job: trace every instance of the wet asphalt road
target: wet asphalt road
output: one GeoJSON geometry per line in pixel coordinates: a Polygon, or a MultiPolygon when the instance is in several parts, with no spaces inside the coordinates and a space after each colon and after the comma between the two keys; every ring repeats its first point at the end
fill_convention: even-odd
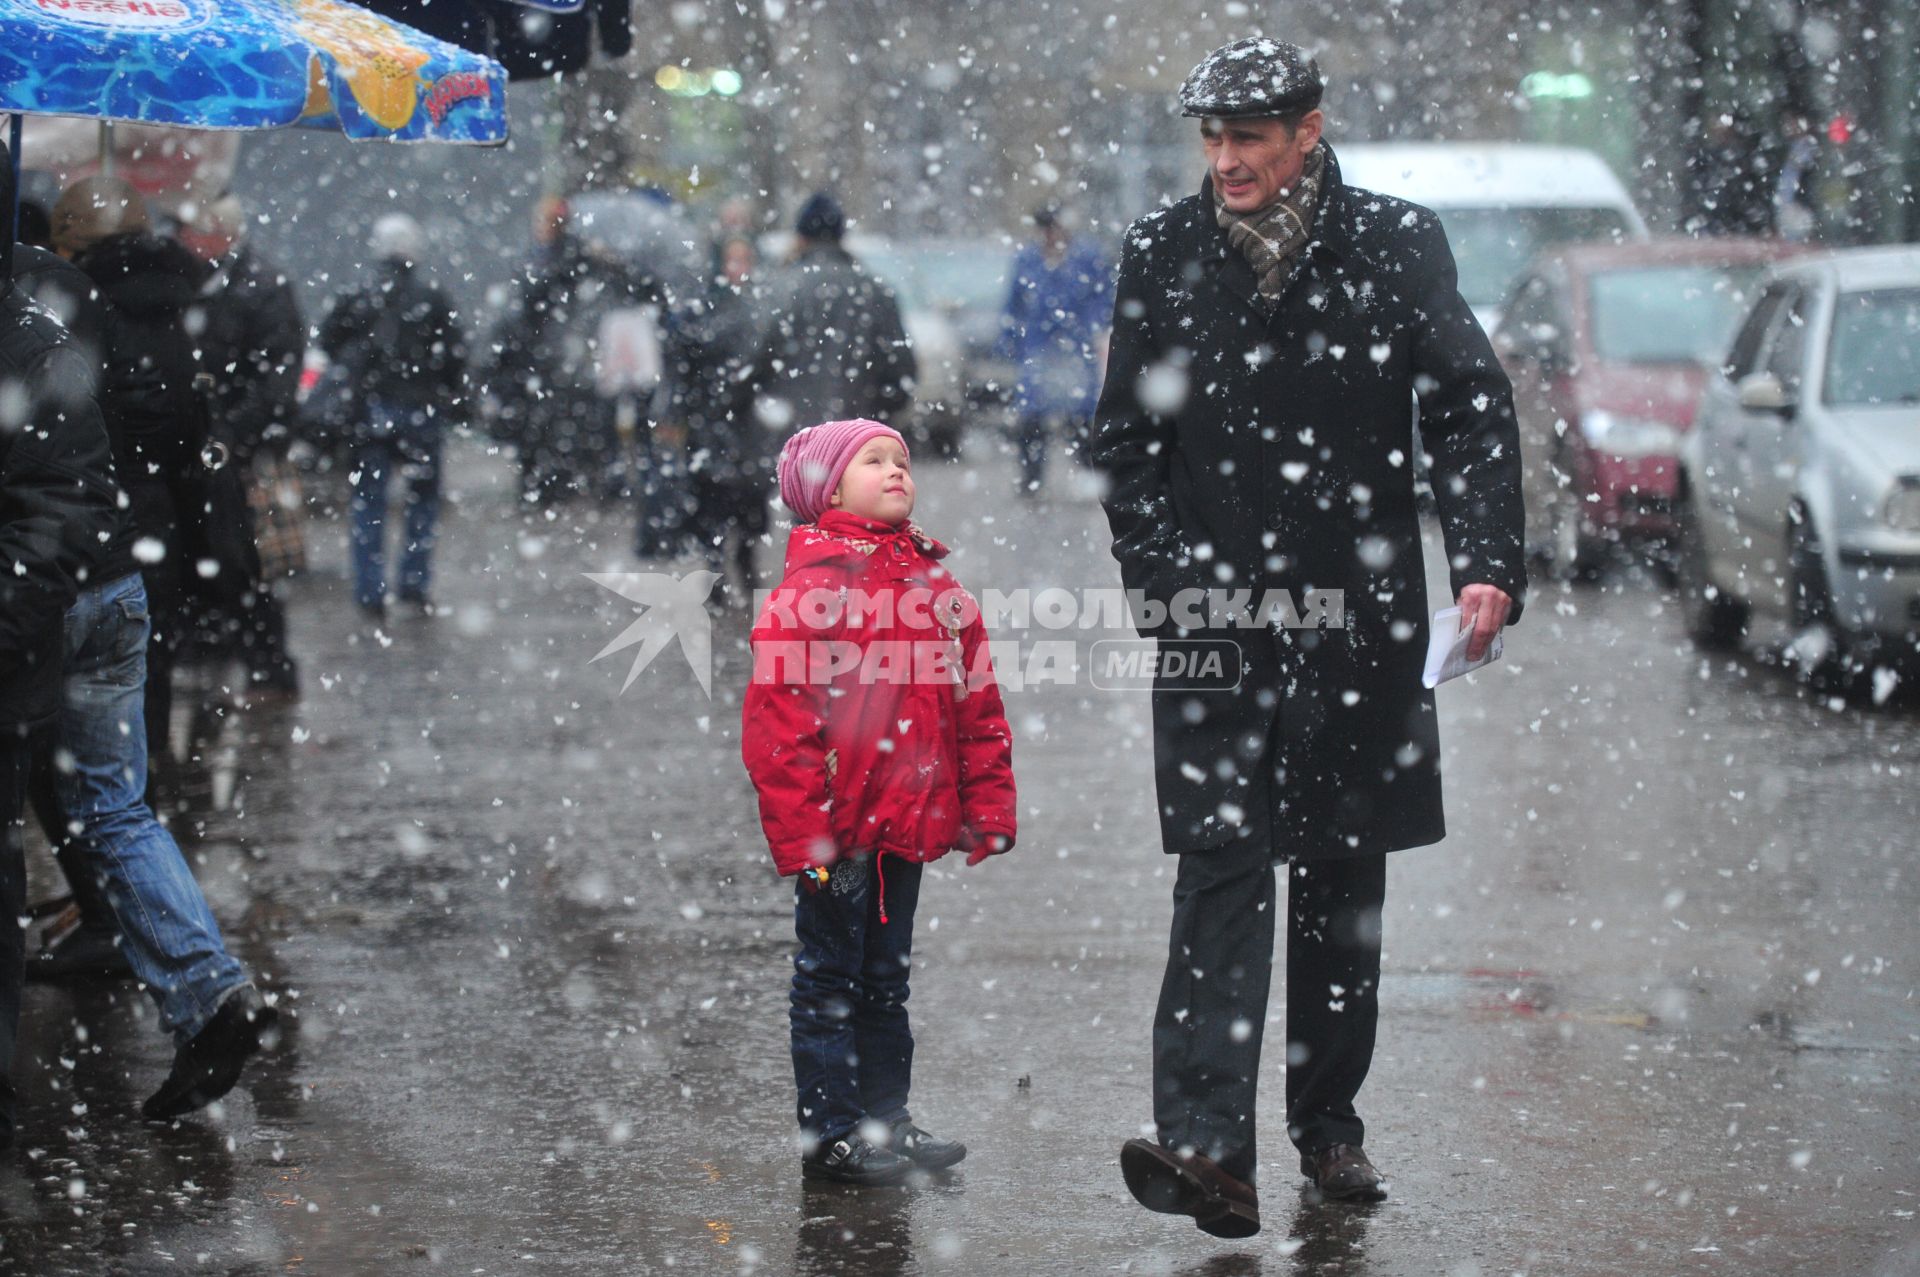
{"type": "MultiPolygon", "coordinates": [[[[899,1192],[803,1188],[793,1150],[784,1017],[791,895],[769,868],[736,747],[744,616],[720,615],[711,702],[670,649],[621,696],[625,657],[588,661],[632,613],[580,573],[629,569],[630,515],[583,506],[548,519],[516,510],[504,464],[458,448],[437,593],[445,614],[365,632],[347,602],[339,530],[316,530],[315,573],[296,587],[292,623],[308,682],[302,705],[229,714],[178,828],[234,945],[291,1012],[286,1040],[220,1109],[164,1129],[135,1118],[170,1057],[145,1000],[128,986],[30,991],[21,1059],[24,1141],[0,1175],[0,1270],[25,1273],[912,1274],[1893,1274],[1920,1274],[1919,714],[1909,697],[1879,708],[1829,707],[1758,658],[1703,661],[1687,647],[1670,593],[1641,572],[1538,598],[1496,669],[1441,690],[1451,838],[1392,858],[1379,1053],[1361,1105],[1394,1196],[1373,1209],[1308,1202],[1283,1136],[1277,1049],[1262,1090],[1264,1233],[1230,1244],[1132,1205],[1114,1155],[1148,1117],[1147,1032],[1164,951],[1171,873],[1154,840],[1145,696],[1057,686],[1009,695],[1024,810],[1020,848],[978,869],[936,866],[923,893],[915,970],[916,1116],[974,1150],[952,1177],[899,1192]]],[[[1081,492],[1026,508],[1004,498],[1011,468],[980,440],[969,463],[922,469],[922,523],[957,546],[956,571],[975,587],[1115,585],[1098,505],[1081,492]]]]}

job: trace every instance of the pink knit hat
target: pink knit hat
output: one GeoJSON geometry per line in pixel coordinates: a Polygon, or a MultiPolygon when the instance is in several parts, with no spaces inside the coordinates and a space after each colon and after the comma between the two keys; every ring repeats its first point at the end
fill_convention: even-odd
{"type": "Polygon", "coordinates": [[[801,429],[785,443],[776,467],[780,497],[801,522],[815,522],[829,508],[829,502],[849,464],[864,445],[876,437],[891,437],[907,452],[907,443],[897,431],[881,423],[863,418],[819,424],[801,429]]]}

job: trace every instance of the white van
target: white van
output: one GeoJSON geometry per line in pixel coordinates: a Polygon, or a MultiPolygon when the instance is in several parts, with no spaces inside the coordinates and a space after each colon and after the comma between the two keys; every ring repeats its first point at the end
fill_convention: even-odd
{"type": "Polygon", "coordinates": [[[1434,210],[1442,220],[1458,265],[1461,291],[1488,333],[1493,331],[1509,287],[1538,248],[1552,243],[1646,239],[1649,231],[1623,185],[1598,155],[1583,149],[1516,143],[1357,143],[1335,148],[1344,183],[1405,199],[1434,210]]]}

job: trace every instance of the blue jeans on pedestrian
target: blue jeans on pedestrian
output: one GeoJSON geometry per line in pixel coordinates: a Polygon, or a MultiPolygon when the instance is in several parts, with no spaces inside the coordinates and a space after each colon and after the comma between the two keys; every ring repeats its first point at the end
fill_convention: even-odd
{"type": "Polygon", "coordinates": [[[800,943],[790,995],[791,1048],[798,1092],[797,1119],[808,1140],[828,1143],[843,1137],[868,1118],[888,1125],[907,1119],[913,1047],[907,1012],[913,923],[923,866],[899,858],[875,856],[831,865],[827,885],[810,891],[804,876],[796,886],[796,931],[800,943]]]}
{"type": "Polygon", "coordinates": [[[356,602],[365,608],[381,606],[388,592],[385,544],[390,480],[397,476],[404,487],[398,596],[405,601],[423,602],[427,599],[441,488],[442,421],[425,406],[390,405],[377,400],[369,404],[368,418],[356,439],[351,456],[351,540],[356,602]]]}
{"type": "Polygon", "coordinates": [[[93,871],[118,926],[129,964],[157,1001],[162,1028],[183,1045],[205,1027],[225,997],[248,979],[239,963],[228,954],[213,915],[176,842],[146,804],[147,758],[143,692],[150,621],[143,579],[136,573],[84,591],[65,616],[64,699],[54,738],[56,795],[82,859],[93,871]]]}

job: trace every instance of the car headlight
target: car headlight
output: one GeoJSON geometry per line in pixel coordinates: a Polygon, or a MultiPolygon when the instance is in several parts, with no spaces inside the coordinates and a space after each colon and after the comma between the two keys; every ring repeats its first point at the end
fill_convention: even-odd
{"type": "Polygon", "coordinates": [[[1883,521],[1894,530],[1909,533],[1920,533],[1920,476],[1906,477],[1899,486],[1889,495],[1882,512],[1883,521]]]}
{"type": "Polygon", "coordinates": [[[1582,416],[1581,426],[1588,440],[1597,451],[1623,458],[1676,455],[1680,445],[1680,434],[1672,427],[1663,423],[1601,411],[1590,411],[1582,416]]]}

